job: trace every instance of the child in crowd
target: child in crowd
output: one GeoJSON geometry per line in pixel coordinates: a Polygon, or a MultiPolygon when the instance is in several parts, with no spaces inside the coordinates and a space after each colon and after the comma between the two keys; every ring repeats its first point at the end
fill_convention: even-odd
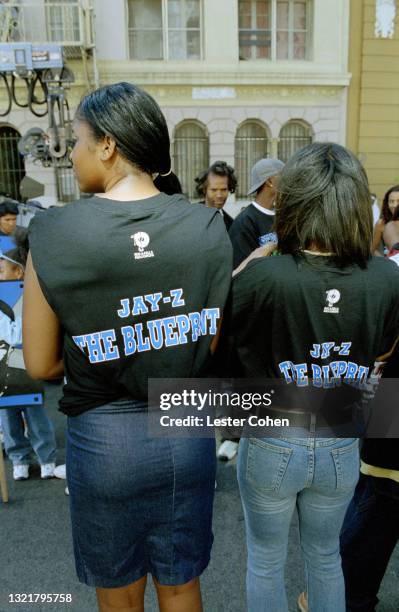
{"type": "MultiPolygon", "coordinates": [[[[40,464],[42,479],[48,479],[54,476],[56,445],[53,427],[42,404],[30,406],[13,406],[0,411],[5,450],[13,465],[13,474],[14,480],[25,480],[29,478],[30,455],[33,449],[40,464]]],[[[10,372],[16,373],[20,384],[27,385],[27,393],[40,389],[40,385],[35,381],[31,380],[26,373],[24,365],[21,346],[22,342],[22,298],[18,300],[12,311],[2,299],[0,303],[0,361],[2,361],[4,376],[10,372]]],[[[26,245],[20,244],[16,248],[4,254],[0,253],[0,281],[23,280],[27,253],[26,245]]]]}

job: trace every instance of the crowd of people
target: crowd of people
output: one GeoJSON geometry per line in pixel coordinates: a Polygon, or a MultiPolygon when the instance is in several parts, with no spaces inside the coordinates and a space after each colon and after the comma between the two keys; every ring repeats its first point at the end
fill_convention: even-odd
{"type": "MultiPolygon", "coordinates": [[[[171,167],[169,134],[164,117],[154,99],[135,85],[119,83],[91,92],[80,103],[74,120],[75,146],[70,156],[81,191],[95,195],[36,216],[29,227],[29,249],[18,246],[0,255],[0,280],[25,279],[23,316],[0,301],[0,339],[7,357],[21,346],[21,322],[23,327],[24,362],[32,384],[65,377],[60,409],[67,415],[67,479],[69,491],[76,570],[80,581],[96,588],[99,612],[143,610],[147,574],[153,578],[162,612],[202,611],[199,577],[209,563],[212,545],[212,513],[216,465],[215,438],[148,437],[147,428],[147,386],[149,378],[192,379],[210,376],[217,372],[246,379],[280,379],[300,389],[312,380],[327,391],[332,379],[348,386],[372,375],[375,364],[385,363],[385,376],[397,377],[399,325],[399,268],[394,264],[399,248],[399,185],[387,191],[375,229],[367,176],[359,160],[343,146],[318,142],[297,151],[287,163],[264,157],[251,168],[249,202],[234,219],[223,208],[238,184],[233,168],[224,161],[215,162],[195,179],[199,203],[189,204],[171,167]]],[[[301,547],[306,567],[306,587],[297,600],[301,612],[373,612],[378,601],[378,589],[398,537],[399,463],[397,440],[366,439],[360,450],[358,437],[322,434],[326,420],[339,428],[351,419],[351,410],[329,404],[327,417],[298,398],[294,412],[284,405],[276,407],[290,416],[291,427],[265,436],[224,439],[216,454],[227,461],[237,455],[238,482],[244,513],[247,544],[247,599],[249,612],[288,612],[284,581],[289,528],[294,511],[298,510],[301,547]]],[[[43,407],[1,410],[5,449],[13,463],[15,480],[28,478],[29,453],[33,447],[45,478],[55,475],[55,446],[53,430],[43,407]]],[[[0,204],[0,232],[13,237],[18,212],[0,204]]],[[[2,359],[5,372],[12,364],[2,359]]]]}

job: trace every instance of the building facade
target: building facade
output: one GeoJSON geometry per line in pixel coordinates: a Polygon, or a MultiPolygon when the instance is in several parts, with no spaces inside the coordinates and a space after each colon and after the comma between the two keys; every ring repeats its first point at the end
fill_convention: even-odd
{"type": "Polygon", "coordinates": [[[380,202],[384,194],[391,186],[399,183],[399,0],[351,0],[350,41],[349,67],[352,77],[348,99],[347,145],[357,154],[364,164],[368,174],[372,191],[376,193],[380,202]]]}
{"type": "MultiPolygon", "coordinates": [[[[349,21],[349,3],[345,0],[115,0],[94,0],[92,5],[95,57],[91,49],[85,72],[82,60],[73,59],[68,63],[77,77],[68,94],[72,111],[87,88],[87,71],[91,81],[105,84],[123,80],[136,83],[151,93],[162,107],[170,129],[173,165],[182,182],[185,191],[191,198],[194,194],[194,176],[211,162],[222,159],[235,166],[239,181],[237,201],[245,197],[250,167],[261,157],[272,156],[286,160],[296,149],[313,140],[346,143],[347,94],[350,78],[348,69],[349,21]]],[[[13,109],[5,122],[22,132],[35,125],[46,126],[46,121],[31,116],[26,109],[13,109]]],[[[54,198],[57,194],[52,169],[29,167],[29,175],[46,182],[46,193],[54,198]]],[[[71,1],[65,4],[67,11],[83,2],[71,1]]],[[[65,27],[59,14],[60,28],[65,27]]]]}

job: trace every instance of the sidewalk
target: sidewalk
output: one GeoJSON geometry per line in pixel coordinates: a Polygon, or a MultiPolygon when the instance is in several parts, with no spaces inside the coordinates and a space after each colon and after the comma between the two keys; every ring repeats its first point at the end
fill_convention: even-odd
{"type": "MultiPolygon", "coordinates": [[[[0,504],[0,612],[65,612],[97,612],[94,590],[79,583],[75,574],[69,521],[68,498],[64,493],[65,481],[54,479],[42,482],[38,466],[31,468],[31,478],[27,481],[15,483],[12,479],[10,462],[6,461],[7,475],[10,492],[9,504],[0,504]],[[71,604],[9,603],[10,593],[69,593],[73,596],[71,604]]],[[[215,538],[211,564],[201,579],[205,612],[245,612],[245,543],[243,515],[235,477],[235,464],[219,464],[215,497],[214,528],[215,538]]],[[[304,586],[302,564],[299,553],[296,519],[291,530],[286,573],[290,612],[296,611],[296,598],[304,586]]],[[[399,547],[397,547],[386,574],[380,594],[381,601],[377,612],[396,612],[399,608],[399,547]]],[[[57,463],[64,463],[65,453],[64,431],[67,419],[57,411],[58,388],[50,384],[47,399],[50,416],[54,422],[59,450],[57,463]]],[[[158,612],[153,586],[149,584],[146,600],[146,612],[158,612]]]]}

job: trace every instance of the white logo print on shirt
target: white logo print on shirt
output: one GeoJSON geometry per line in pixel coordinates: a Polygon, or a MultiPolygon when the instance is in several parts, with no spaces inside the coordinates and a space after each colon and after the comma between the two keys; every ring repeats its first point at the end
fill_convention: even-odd
{"type": "Polygon", "coordinates": [[[341,296],[340,292],[336,289],[333,289],[326,291],[326,297],[327,305],[328,306],[324,307],[323,313],[331,313],[335,314],[339,313],[339,309],[338,307],[334,307],[334,303],[335,304],[340,300],[341,296]]]}
{"type": "Polygon", "coordinates": [[[145,250],[148,246],[150,242],[150,236],[145,232],[140,231],[129,237],[133,240],[134,247],[138,249],[138,252],[134,252],[134,257],[136,260],[143,259],[151,257],[154,257],[154,252],[151,250],[145,250]]]}

